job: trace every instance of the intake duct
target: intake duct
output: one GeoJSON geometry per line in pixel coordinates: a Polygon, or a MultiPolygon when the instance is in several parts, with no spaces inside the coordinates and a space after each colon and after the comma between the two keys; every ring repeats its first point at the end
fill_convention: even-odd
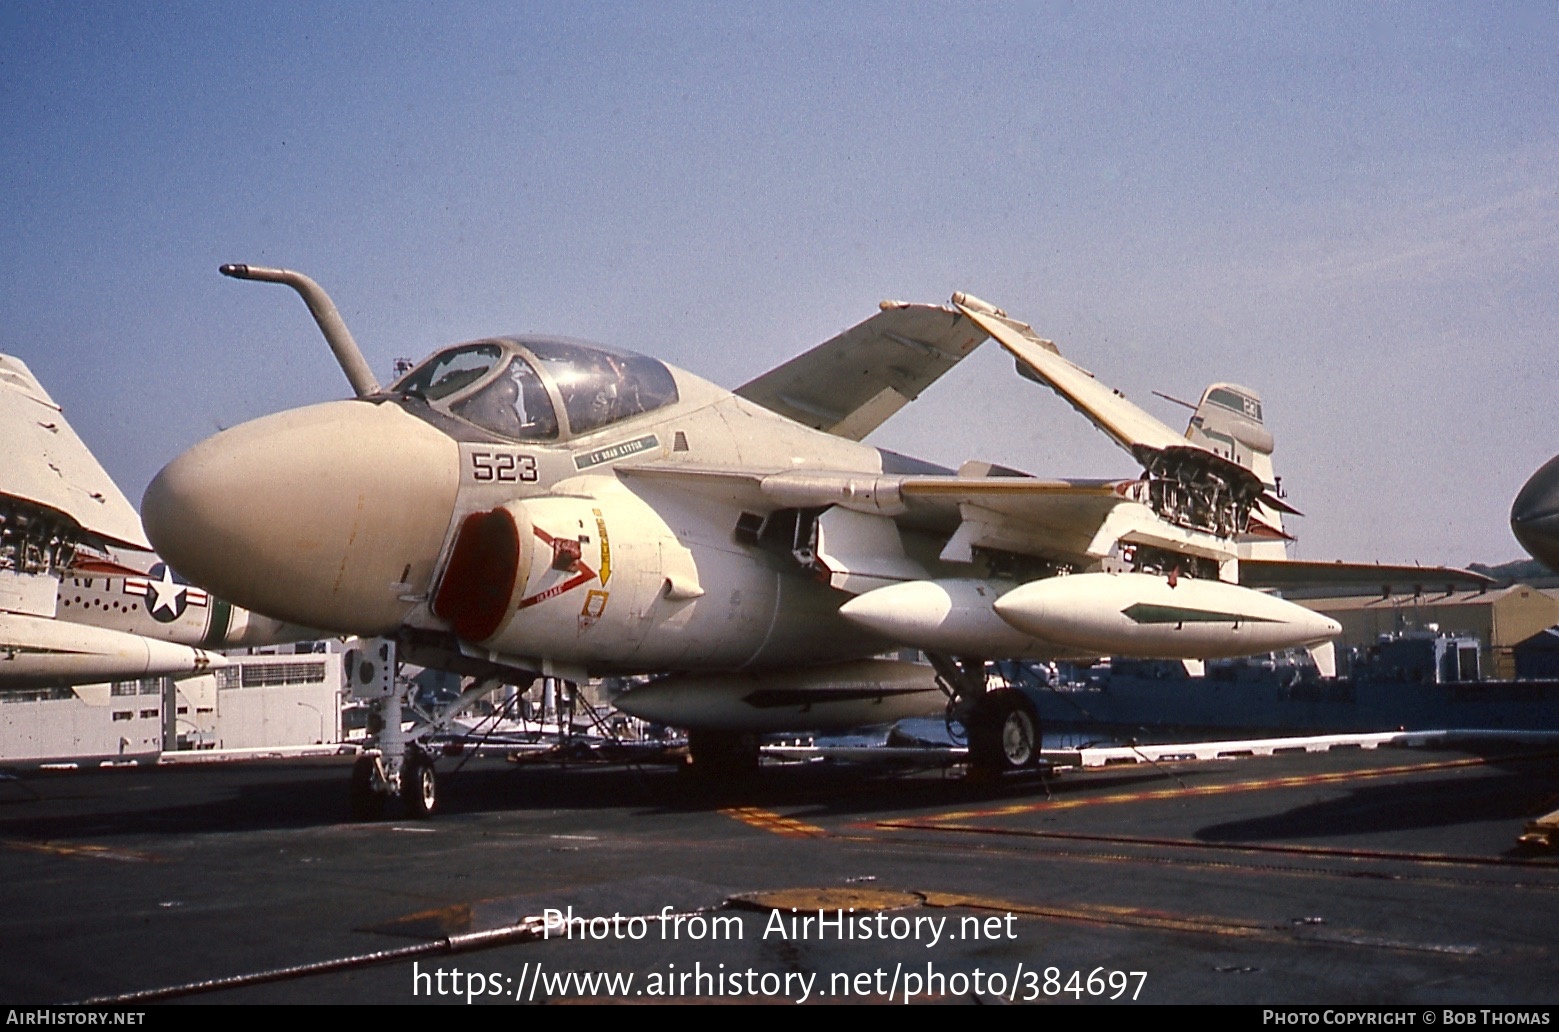
{"type": "Polygon", "coordinates": [[[525,589],[529,575],[534,536],[531,521],[522,502],[515,501],[491,510],[469,514],[463,520],[432,607],[435,614],[451,623],[458,638],[478,642],[491,638],[500,628],[525,589]]]}

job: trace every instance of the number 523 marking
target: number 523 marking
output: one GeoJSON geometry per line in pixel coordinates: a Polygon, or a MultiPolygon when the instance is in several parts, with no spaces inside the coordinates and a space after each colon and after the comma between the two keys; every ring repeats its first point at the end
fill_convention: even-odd
{"type": "Polygon", "coordinates": [[[472,480],[476,482],[497,482],[501,483],[534,482],[538,480],[537,465],[534,456],[502,452],[472,451],[470,455],[472,480]]]}

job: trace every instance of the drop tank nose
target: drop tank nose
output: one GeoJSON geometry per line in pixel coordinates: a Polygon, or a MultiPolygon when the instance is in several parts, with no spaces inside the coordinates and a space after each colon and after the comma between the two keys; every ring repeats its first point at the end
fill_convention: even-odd
{"type": "Polygon", "coordinates": [[[279,619],[343,633],[383,634],[394,630],[416,603],[406,599],[425,593],[452,515],[459,478],[459,452],[455,441],[391,403],[337,401],[276,414],[235,427],[200,443],[169,463],[149,485],[141,508],[148,537],[165,560],[186,577],[237,604],[279,619]]]}

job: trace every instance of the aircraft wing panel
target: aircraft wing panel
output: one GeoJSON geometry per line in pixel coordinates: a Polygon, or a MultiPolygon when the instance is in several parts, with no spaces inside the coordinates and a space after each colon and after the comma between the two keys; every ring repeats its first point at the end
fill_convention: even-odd
{"type": "Polygon", "coordinates": [[[913,519],[929,524],[928,513],[952,506],[957,527],[941,553],[944,561],[973,562],[975,547],[1068,561],[1087,561],[1105,553],[1128,528],[1149,512],[1137,500],[1139,481],[1077,481],[996,477],[979,480],[945,478],[916,478],[903,484],[902,493],[913,519]]]}
{"type": "Polygon", "coordinates": [[[1041,524],[1055,531],[1094,531],[1118,505],[1135,500],[1136,481],[1094,480],[1049,480],[999,477],[976,479],[963,478],[915,477],[906,479],[900,486],[900,494],[909,509],[955,508],[959,511],[971,506],[1019,524],[1041,524]]]}
{"type": "Polygon", "coordinates": [[[982,343],[987,334],[958,311],[940,306],[885,301],[876,315],[735,390],[735,394],[807,426],[852,440],[861,440],[916,397],[982,343]]]}
{"type": "Polygon", "coordinates": [[[896,516],[911,507],[943,507],[954,511],[960,504],[975,504],[1019,518],[1037,510],[1061,504],[1079,504],[1104,512],[1126,501],[1139,501],[1141,481],[1112,479],[1049,479],[997,476],[988,477],[889,475],[841,471],[759,471],[654,463],[617,466],[620,475],[680,482],[685,487],[703,494],[721,494],[740,501],[768,500],[767,509],[837,506],[896,516]]]}
{"type": "Polygon", "coordinates": [[[665,463],[624,464],[615,467],[615,473],[629,481],[640,479],[672,485],[677,489],[711,501],[726,503],[757,512],[766,512],[780,506],[763,494],[762,483],[765,475],[759,471],[729,469],[665,463]]]}
{"type": "Polygon", "coordinates": [[[9,461],[0,465],[0,493],[68,515],[89,533],[109,543],[150,551],[134,508],[62,416],[61,410],[20,359],[0,354],[0,440],[5,442],[9,461]]]}
{"type": "Polygon", "coordinates": [[[1469,570],[1446,567],[1365,563],[1263,559],[1240,559],[1239,578],[1241,584],[1249,587],[1282,589],[1321,588],[1333,586],[1372,586],[1402,590],[1410,586],[1427,590],[1480,590],[1495,584],[1493,579],[1469,570]]]}
{"type": "Polygon", "coordinates": [[[1140,446],[1156,450],[1188,446],[1185,437],[1129,401],[1120,393],[1097,380],[1093,374],[1063,357],[1051,342],[1039,338],[1029,326],[1009,318],[983,301],[966,294],[956,294],[954,304],[973,322],[992,337],[1016,359],[1023,374],[1050,387],[1124,448],[1136,455],[1140,446]]]}
{"type": "Polygon", "coordinates": [[[839,507],[948,533],[961,542],[948,557],[960,556],[968,546],[981,545],[1051,557],[1089,557],[1119,536],[1152,516],[1141,503],[1142,481],[1134,480],[1043,479],[1028,477],[909,476],[820,471],[783,471],[771,473],[656,464],[617,468],[624,476],[653,478],[706,497],[719,497],[753,511],[839,507]],[[1141,517],[1128,520],[1110,518],[1124,507],[1141,517]],[[1119,524],[1119,534],[1109,530],[1119,524]]]}

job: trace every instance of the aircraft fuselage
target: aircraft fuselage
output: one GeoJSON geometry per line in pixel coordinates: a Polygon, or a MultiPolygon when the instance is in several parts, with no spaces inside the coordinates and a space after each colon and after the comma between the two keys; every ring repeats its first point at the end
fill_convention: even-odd
{"type": "MultiPolygon", "coordinates": [[[[772,472],[813,468],[881,474],[885,455],[875,448],[806,428],[683,371],[666,368],[677,399],[577,435],[563,419],[574,399],[536,394],[531,408],[550,401],[553,412],[534,441],[523,426],[507,437],[454,414],[473,393],[452,391],[453,404],[413,392],[326,403],[266,417],[220,433],[171,462],[148,488],[143,511],[149,534],[177,570],[242,605],[285,621],[363,636],[405,634],[425,647],[458,626],[471,632],[434,646],[526,669],[575,674],[818,663],[877,653],[889,644],[848,624],[836,612],[846,598],[798,565],[778,533],[715,484],[697,496],[647,479],[618,477],[617,465],[648,462],[772,472]],[[472,517],[505,509],[512,531],[458,568],[451,560],[472,517]],[[497,576],[490,548],[512,553],[507,576],[497,576]]],[[[506,350],[501,361],[524,361],[530,353],[506,350]]]]}

